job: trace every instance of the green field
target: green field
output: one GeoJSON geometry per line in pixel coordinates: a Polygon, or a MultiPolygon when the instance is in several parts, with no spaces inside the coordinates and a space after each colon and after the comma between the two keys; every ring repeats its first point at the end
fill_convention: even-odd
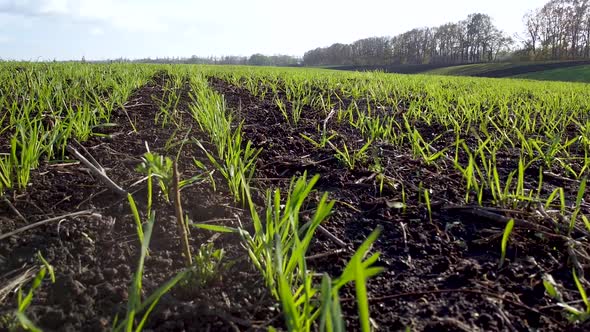
{"type": "MultiPolygon", "coordinates": [[[[225,66],[55,63],[4,63],[0,64],[0,283],[0,316],[0,329],[53,329],[136,331],[212,330],[371,331],[376,329],[413,330],[533,330],[556,331],[585,329],[590,317],[584,274],[590,273],[590,198],[585,187],[590,170],[590,91],[587,84],[505,79],[347,72],[316,69],[225,66]]],[[[432,73],[464,75],[499,65],[468,65],[432,73]]],[[[565,72],[545,73],[553,78],[584,76],[565,72]]]]}
{"type": "Polygon", "coordinates": [[[510,69],[518,67],[523,64],[517,63],[485,63],[483,64],[470,64],[447,67],[440,68],[424,72],[424,74],[442,75],[459,76],[475,76],[484,74],[491,71],[510,69]]]}
{"type": "Polygon", "coordinates": [[[585,66],[579,66],[567,68],[550,70],[525,74],[514,76],[515,78],[519,78],[537,80],[558,81],[581,82],[590,83],[590,64],[585,66]]]}
{"type": "Polygon", "coordinates": [[[462,65],[435,69],[424,72],[426,74],[460,76],[474,76],[485,77],[508,78],[523,78],[535,80],[563,81],[576,82],[590,82],[590,77],[587,64],[580,65],[570,62],[565,62],[553,61],[551,62],[533,62],[511,63],[496,63],[476,64],[462,65]],[[552,68],[557,66],[563,68],[552,68]]]}
{"type": "Polygon", "coordinates": [[[389,73],[412,74],[421,74],[455,76],[489,77],[492,78],[524,78],[542,80],[569,81],[574,82],[588,82],[587,66],[589,66],[588,62],[580,61],[536,61],[534,62],[512,62],[484,63],[446,66],[441,64],[400,65],[378,66],[326,66],[325,69],[366,72],[373,71],[377,71],[389,73]]]}

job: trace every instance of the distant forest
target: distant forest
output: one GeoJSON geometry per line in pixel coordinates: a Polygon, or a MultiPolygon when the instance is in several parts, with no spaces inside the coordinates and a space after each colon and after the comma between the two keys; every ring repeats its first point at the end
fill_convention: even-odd
{"type": "Polygon", "coordinates": [[[150,58],[130,60],[124,59],[119,59],[113,60],[119,62],[157,63],[193,64],[209,64],[232,65],[274,66],[296,66],[301,65],[302,59],[297,57],[286,55],[276,55],[268,56],[261,54],[254,54],[248,57],[243,56],[199,57],[195,55],[187,58],[150,58]]]}
{"type": "MultiPolygon", "coordinates": [[[[274,66],[380,66],[409,64],[418,65],[445,65],[502,61],[571,60],[590,60],[590,0],[551,0],[542,7],[528,12],[523,18],[524,28],[521,34],[510,36],[494,25],[492,18],[488,14],[475,13],[458,22],[447,23],[437,27],[416,28],[393,37],[373,37],[361,39],[349,44],[336,43],[330,46],[317,48],[306,52],[302,58],[286,55],[266,55],[207,57],[140,59],[131,62],[156,63],[218,64],[274,66]]],[[[130,61],[119,58],[117,61],[130,61]]]]}
{"type": "Polygon", "coordinates": [[[306,52],[303,58],[305,65],[365,65],[369,66],[399,64],[424,64],[439,63],[450,64],[494,61],[508,54],[514,41],[494,25],[491,17],[485,14],[477,13],[468,16],[465,20],[455,23],[448,23],[438,27],[417,28],[393,37],[374,37],[358,40],[350,44],[342,44],[338,43],[324,48],[318,48],[306,52]]]}
{"type": "Polygon", "coordinates": [[[445,24],[438,27],[417,28],[393,37],[375,37],[358,40],[350,44],[334,44],[328,47],[314,49],[306,52],[303,58],[304,64],[312,66],[331,65],[368,65],[419,64],[455,64],[488,62],[511,59],[524,60],[574,60],[590,58],[590,0],[551,0],[541,8],[529,12],[523,18],[525,29],[523,37],[507,35],[493,24],[492,17],[479,13],[469,15],[466,19],[458,22],[445,24]],[[514,49],[517,39],[523,45],[514,49]]]}

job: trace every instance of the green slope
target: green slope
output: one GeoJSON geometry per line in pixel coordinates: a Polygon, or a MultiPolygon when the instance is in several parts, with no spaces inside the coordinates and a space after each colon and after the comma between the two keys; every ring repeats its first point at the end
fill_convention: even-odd
{"type": "Polygon", "coordinates": [[[484,73],[498,70],[503,69],[507,69],[512,68],[524,65],[521,63],[487,63],[483,64],[471,64],[454,66],[435,69],[423,73],[428,74],[439,75],[462,76],[477,76],[484,73]]]}
{"type": "Polygon", "coordinates": [[[590,65],[586,65],[584,66],[580,66],[565,68],[556,69],[538,72],[529,73],[515,76],[513,77],[517,78],[539,80],[562,81],[581,82],[590,83],[590,65]]]}
{"type": "Polygon", "coordinates": [[[590,79],[586,66],[590,66],[590,61],[543,61],[541,62],[496,63],[473,64],[441,68],[436,69],[425,72],[427,74],[440,75],[463,76],[491,77],[496,78],[510,78],[514,77],[544,80],[569,81],[578,82],[588,82],[590,79]]]}

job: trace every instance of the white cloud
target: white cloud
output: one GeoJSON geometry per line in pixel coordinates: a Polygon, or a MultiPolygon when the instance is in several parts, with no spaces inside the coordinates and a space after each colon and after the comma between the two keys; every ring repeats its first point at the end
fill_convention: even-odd
{"type": "Polygon", "coordinates": [[[30,0],[0,0],[0,12],[4,13],[15,14],[26,16],[39,16],[48,15],[65,14],[69,11],[69,7],[72,5],[72,1],[66,0],[36,0],[38,1],[30,0]]]}
{"type": "Polygon", "coordinates": [[[273,2],[269,0],[254,1],[246,3],[221,0],[214,2],[200,2],[188,0],[170,0],[166,1],[154,0],[0,0],[0,14],[6,14],[19,17],[48,17],[58,20],[99,25],[104,28],[108,26],[131,32],[159,32],[182,31],[192,28],[202,31],[214,29],[218,32],[224,29],[229,25],[241,24],[249,26],[261,24],[260,17],[253,17],[243,14],[253,10],[257,11],[258,6],[265,8],[273,2]]]}
{"type": "Polygon", "coordinates": [[[77,22],[86,22],[107,24],[114,27],[132,31],[148,31],[153,32],[166,30],[167,26],[166,22],[160,18],[160,13],[165,4],[161,3],[153,3],[132,1],[92,0],[0,0],[0,13],[23,16],[28,17],[32,16],[41,17],[53,17],[59,19],[67,19],[77,22]]]}
{"type": "Polygon", "coordinates": [[[42,0],[39,7],[39,11],[44,14],[57,15],[66,15],[70,13],[72,2],[67,0],[42,0]]]}
{"type": "Polygon", "coordinates": [[[103,29],[99,27],[94,27],[90,29],[90,34],[94,36],[100,36],[105,34],[103,33],[105,33],[103,29]]]}

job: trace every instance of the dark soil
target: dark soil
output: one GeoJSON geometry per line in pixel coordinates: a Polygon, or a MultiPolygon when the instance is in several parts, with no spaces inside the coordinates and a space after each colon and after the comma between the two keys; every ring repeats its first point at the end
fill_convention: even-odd
{"type": "MultiPolygon", "coordinates": [[[[502,69],[493,69],[475,74],[469,76],[481,77],[500,78],[507,77],[529,73],[554,69],[565,68],[590,64],[590,61],[562,61],[560,62],[524,63],[520,65],[502,69]]],[[[382,65],[362,66],[358,65],[342,66],[337,66],[325,67],[328,69],[351,71],[382,71],[388,73],[413,74],[417,74],[441,68],[451,67],[471,64],[473,63],[460,63],[458,64],[419,64],[397,65],[382,65]]]]}
{"type": "MultiPolygon", "coordinates": [[[[331,148],[314,148],[300,133],[318,139],[317,127],[327,116],[313,109],[305,109],[300,123],[292,129],[270,99],[260,101],[244,90],[212,78],[209,83],[226,98],[228,105],[244,125],[244,136],[262,149],[253,186],[262,190],[275,187],[287,189],[292,176],[320,174],[320,178],[306,211],[310,211],[325,191],[336,201],[333,213],[323,226],[347,244],[344,250],[323,234],[318,233],[310,252],[310,269],[337,277],[355,250],[376,227],[382,226],[383,230],[374,248],[381,256],[378,263],[386,271],[368,281],[372,319],[381,331],[399,331],[408,327],[416,331],[585,331],[588,326],[570,324],[559,307],[545,293],[541,278],[548,272],[563,286],[563,298],[569,302],[581,300],[574,286],[566,241],[550,232],[543,233],[519,223],[514,227],[505,264],[499,267],[501,237],[506,223],[503,218],[525,219],[543,225],[545,221],[526,209],[493,211],[495,217],[486,216],[476,207],[461,205],[465,196],[461,175],[440,163],[428,165],[412,156],[407,148],[374,142],[366,159],[351,171],[335,157],[331,148]],[[379,157],[386,176],[395,182],[382,188],[371,166],[375,157],[379,157]],[[432,219],[424,203],[423,188],[430,189],[432,219]],[[390,207],[405,200],[407,208],[390,207]]],[[[30,188],[8,195],[10,203],[27,219],[23,221],[6,202],[0,202],[0,235],[34,222],[86,209],[94,209],[95,216],[69,218],[24,232],[0,242],[0,285],[38,264],[34,256],[38,250],[55,267],[57,278],[55,285],[46,280],[38,291],[26,314],[46,331],[108,331],[115,315],[124,316],[130,281],[136,267],[139,249],[137,234],[127,199],[112,193],[81,164],[43,163],[33,174],[30,188]]],[[[191,245],[194,253],[208,240],[226,251],[225,264],[211,280],[205,281],[196,276],[164,296],[148,321],[148,328],[159,331],[212,331],[265,329],[266,325],[282,326],[282,319],[259,274],[248,260],[237,236],[191,230],[191,245]]],[[[124,109],[116,110],[111,121],[119,125],[102,132],[111,138],[94,137],[83,144],[115,182],[132,192],[144,220],[146,208],[146,183],[138,182],[144,176],[135,170],[148,144],[151,151],[175,158],[184,137],[194,137],[205,144],[207,140],[188,115],[189,87],[184,88],[176,125],[153,125],[159,109],[153,100],[162,98],[165,74],[159,74],[148,84],[134,92],[124,109]]],[[[173,209],[160,194],[155,201],[156,224],[144,275],[145,297],[184,268],[173,209]]],[[[214,192],[210,183],[204,182],[185,188],[182,192],[184,210],[193,222],[208,222],[236,227],[239,219],[246,224],[249,218],[225,190],[223,178],[216,178],[218,191],[214,192]]],[[[207,164],[207,159],[195,144],[187,143],[183,147],[178,161],[182,179],[203,172],[194,165],[193,157],[207,164]]],[[[353,128],[332,118],[327,125],[340,134],[331,141],[339,146],[345,141],[351,150],[363,145],[362,136],[353,128]]],[[[347,287],[340,293],[349,330],[358,330],[354,287],[347,287]]],[[[12,292],[0,305],[0,316],[16,309],[16,295],[12,292]]],[[[416,123],[423,137],[435,137],[440,129],[416,123]]],[[[505,169],[514,168],[513,155],[507,151],[505,169]]],[[[558,178],[546,180],[556,186],[572,187],[558,178]]],[[[257,202],[263,204],[262,195],[256,195],[257,202]]]]}
{"type": "MultiPolygon", "coordinates": [[[[463,204],[465,194],[461,176],[450,168],[426,164],[412,157],[408,148],[375,143],[368,156],[380,156],[386,175],[397,183],[396,187],[386,185],[381,193],[375,173],[370,170],[371,159],[351,171],[334,157],[331,148],[316,148],[299,134],[307,134],[318,140],[317,130],[327,115],[308,108],[296,128],[290,126],[269,97],[264,100],[251,96],[247,91],[212,77],[210,84],[225,97],[228,104],[244,122],[245,138],[262,148],[257,169],[258,187],[273,187],[287,188],[291,177],[305,173],[322,175],[317,187],[318,194],[326,191],[336,202],[333,214],[323,226],[348,245],[344,254],[334,242],[320,233],[309,255],[324,254],[324,258],[310,260],[311,269],[337,277],[354,251],[376,227],[383,226],[383,231],[373,249],[381,253],[379,263],[386,271],[368,282],[372,318],[381,331],[398,331],[410,326],[413,331],[545,331],[584,331],[590,326],[580,326],[569,323],[562,311],[545,293],[542,278],[545,273],[550,274],[568,290],[563,294],[567,301],[579,300],[573,281],[565,240],[557,236],[543,236],[526,225],[517,225],[513,231],[505,264],[499,268],[501,238],[508,218],[526,219],[540,224],[544,223],[525,208],[516,211],[485,209],[486,213],[494,210],[494,216],[478,214],[481,209],[463,204]],[[432,221],[421,195],[423,188],[431,189],[432,221]],[[407,209],[392,208],[390,203],[403,201],[401,185],[406,192],[407,209]]],[[[359,148],[363,143],[359,132],[332,118],[327,126],[340,134],[333,142],[344,140],[354,148],[359,148]]],[[[349,330],[358,330],[354,288],[345,288],[341,295],[349,330]]],[[[437,135],[436,128],[415,124],[423,136],[437,135]]],[[[506,167],[515,167],[509,160],[513,157],[509,152],[506,156],[506,167]]]]}
{"type": "MultiPolygon", "coordinates": [[[[38,263],[35,256],[38,250],[55,269],[57,279],[54,285],[47,279],[36,293],[27,315],[45,331],[109,331],[116,314],[124,318],[131,278],[136,268],[139,251],[138,237],[127,198],[118,196],[108,189],[82,165],[77,163],[68,165],[43,163],[41,167],[33,172],[30,186],[25,192],[12,192],[10,202],[27,220],[22,221],[6,202],[0,202],[0,234],[9,232],[37,221],[86,209],[94,209],[95,216],[69,218],[27,231],[0,242],[0,286],[38,263]]],[[[278,315],[271,310],[274,303],[267,292],[263,280],[248,261],[236,235],[213,236],[211,232],[193,230],[191,236],[192,252],[197,253],[202,244],[213,241],[215,248],[225,249],[223,265],[210,280],[203,280],[197,275],[164,296],[148,320],[148,328],[160,331],[213,331],[257,329],[278,315]]],[[[152,97],[162,98],[165,74],[160,73],[150,83],[134,92],[124,109],[115,110],[111,121],[119,126],[108,129],[109,138],[94,137],[83,144],[104,168],[114,181],[133,193],[144,221],[146,209],[146,182],[136,183],[145,176],[135,170],[145,152],[147,143],[151,151],[174,158],[182,145],[178,144],[184,137],[194,137],[206,143],[205,137],[189,124],[195,123],[187,112],[190,100],[188,83],[184,88],[178,110],[181,118],[173,119],[181,125],[153,125],[158,109],[152,97]]],[[[184,268],[172,205],[159,194],[154,201],[156,221],[145,269],[143,285],[145,297],[184,268]]],[[[235,207],[231,196],[223,191],[214,192],[210,183],[201,182],[181,190],[184,210],[193,222],[208,222],[237,227],[238,217],[247,220],[239,207],[235,207]]],[[[181,180],[202,172],[194,164],[193,157],[205,163],[207,159],[195,144],[185,144],[181,152],[178,164],[181,180]]],[[[16,296],[12,292],[0,305],[0,316],[16,309],[16,296]]],[[[217,178],[218,189],[225,183],[217,178]]]]}

